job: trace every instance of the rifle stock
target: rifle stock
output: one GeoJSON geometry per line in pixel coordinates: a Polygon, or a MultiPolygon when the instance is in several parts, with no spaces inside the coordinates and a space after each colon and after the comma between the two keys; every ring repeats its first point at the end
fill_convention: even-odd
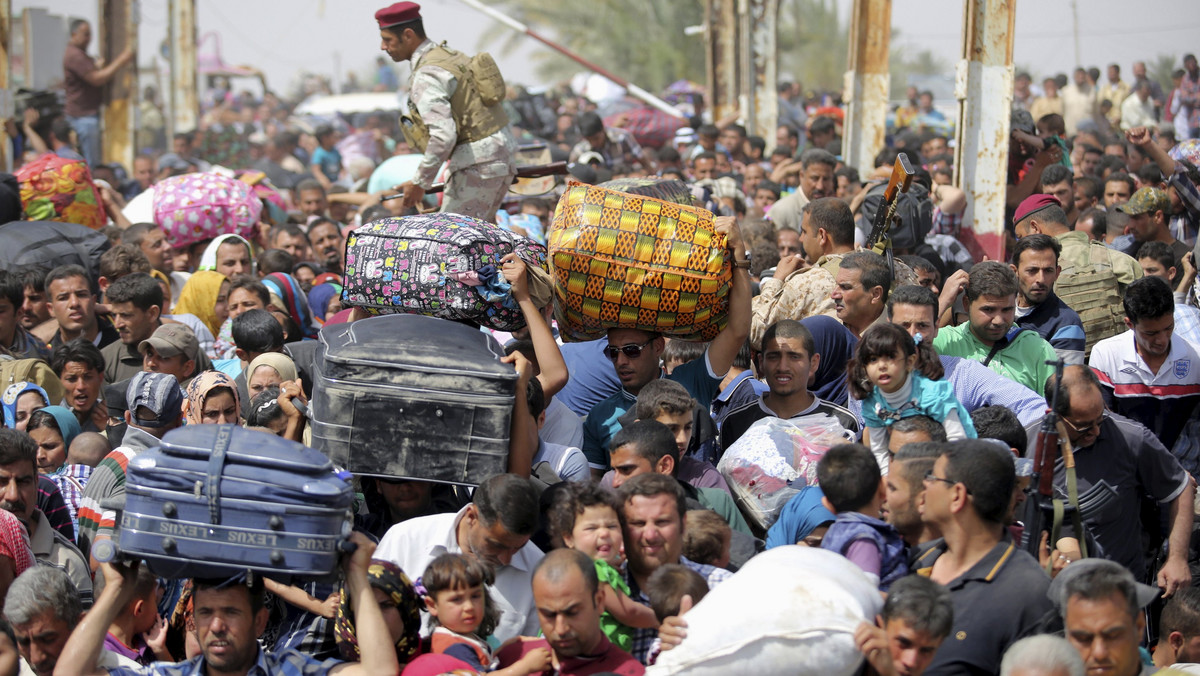
{"type": "Polygon", "coordinates": [[[1035,443],[1035,455],[1032,479],[1026,501],[1023,543],[1027,549],[1036,559],[1039,555],[1041,533],[1049,529],[1045,523],[1047,514],[1053,513],[1053,484],[1055,465],[1059,453],[1060,425],[1057,410],[1059,384],[1062,378],[1064,362],[1060,359],[1045,362],[1055,367],[1056,377],[1050,410],[1043,419],[1035,443]]]}
{"type": "Polygon", "coordinates": [[[890,239],[888,233],[897,209],[899,194],[908,191],[915,173],[907,155],[903,153],[898,153],[879,208],[874,215],[872,229],[866,243],[866,248],[882,255],[890,248],[890,239]]]}
{"type": "MultiPolygon", "coordinates": [[[[568,173],[568,163],[564,161],[540,165],[519,166],[513,180],[514,184],[520,178],[530,178],[554,175],[563,175],[568,173]]],[[[445,190],[446,184],[440,182],[432,185],[426,194],[440,193],[445,190]]],[[[402,194],[398,193],[381,197],[381,201],[402,198],[402,194]]]]}

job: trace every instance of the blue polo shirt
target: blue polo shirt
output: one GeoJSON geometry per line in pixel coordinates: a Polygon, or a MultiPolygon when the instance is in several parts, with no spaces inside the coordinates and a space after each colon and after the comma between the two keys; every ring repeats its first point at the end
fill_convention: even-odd
{"type": "Polygon", "coordinates": [[[1030,313],[1020,316],[1023,308],[1017,307],[1018,316],[1014,319],[1017,326],[1037,332],[1054,348],[1059,357],[1069,364],[1083,364],[1086,345],[1084,328],[1078,314],[1052,292],[1046,300],[1030,309],[1030,313]]]}
{"type": "MultiPolygon", "coordinates": [[[[636,404],[636,396],[622,388],[592,408],[584,423],[584,442],[583,451],[591,468],[606,471],[609,467],[609,444],[612,438],[621,428],[620,417],[636,404]]],[[[703,357],[675,367],[670,375],[662,376],[681,384],[700,405],[707,410],[718,393],[723,375],[714,375],[706,351],[703,357]]]]}

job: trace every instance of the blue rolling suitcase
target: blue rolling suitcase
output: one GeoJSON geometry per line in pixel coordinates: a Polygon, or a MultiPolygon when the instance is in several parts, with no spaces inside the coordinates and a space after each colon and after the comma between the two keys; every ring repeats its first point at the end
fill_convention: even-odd
{"type": "Polygon", "coordinates": [[[341,549],[352,531],[354,495],[349,473],[336,468],[326,456],[301,444],[266,433],[228,425],[192,425],[169,432],[158,446],[133,457],[127,468],[126,499],[116,546],[128,557],[145,559],[153,572],[162,577],[223,577],[247,570],[304,577],[322,577],[334,572],[341,549]]]}

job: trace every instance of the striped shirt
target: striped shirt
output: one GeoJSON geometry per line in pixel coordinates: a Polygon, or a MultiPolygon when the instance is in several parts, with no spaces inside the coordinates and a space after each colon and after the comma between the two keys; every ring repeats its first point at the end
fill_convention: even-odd
{"type": "MultiPolygon", "coordinates": [[[[339,660],[318,661],[297,651],[268,652],[260,648],[255,664],[250,667],[245,676],[322,676],[343,663],[339,660]]],[[[190,660],[178,663],[156,662],[148,666],[138,668],[124,667],[109,670],[109,676],[203,676],[208,672],[205,667],[203,654],[190,660]]]]}
{"type": "Polygon", "coordinates": [[[1200,354],[1180,335],[1172,335],[1170,349],[1165,360],[1156,373],[1151,371],[1137,351],[1133,331],[1128,332],[1099,341],[1093,348],[1089,364],[1099,379],[1106,406],[1109,410],[1139,422],[1155,434],[1166,448],[1172,449],[1185,424],[1200,401],[1200,354]]]}

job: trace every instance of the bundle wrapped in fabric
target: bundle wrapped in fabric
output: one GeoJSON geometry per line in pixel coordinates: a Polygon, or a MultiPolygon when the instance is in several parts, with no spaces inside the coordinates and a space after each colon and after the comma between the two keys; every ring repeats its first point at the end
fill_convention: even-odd
{"type": "Polygon", "coordinates": [[[724,477],[740,509],[751,524],[765,531],[774,523],[784,505],[804,486],[817,485],[816,469],[818,461],[831,446],[852,441],[852,435],[833,417],[823,414],[815,414],[792,419],[769,417],[757,421],[725,451],[718,464],[718,469],[724,477]]]}
{"type": "Polygon", "coordinates": [[[192,173],[165,179],[156,184],[153,200],[154,222],[162,227],[173,247],[181,247],[227,234],[236,234],[249,239],[253,238],[263,209],[262,201],[247,183],[215,173],[192,173]]]}
{"type": "Polygon", "coordinates": [[[753,673],[759,676],[850,676],[857,673],[864,657],[855,645],[854,633],[860,622],[872,620],[882,607],[882,599],[876,587],[860,569],[835,552],[796,545],[776,547],[752,558],[738,573],[709,592],[687,615],[687,637],[676,647],[661,654],[656,664],[645,669],[647,676],[720,676],[747,672],[746,665],[753,664],[753,673]]]}
{"type": "Polygon", "coordinates": [[[554,284],[556,316],[561,334],[568,340],[585,341],[603,337],[610,328],[636,329],[689,340],[708,341],[720,333],[726,323],[732,274],[731,260],[727,260],[725,236],[715,231],[713,214],[706,210],[601,187],[571,182],[558,204],[549,238],[549,265],[554,284]]]}
{"type": "MultiPolygon", "coordinates": [[[[472,322],[502,331],[513,331],[525,327],[524,318],[501,271],[501,258],[514,251],[526,264],[530,274],[530,291],[537,303],[539,274],[545,276],[545,249],[531,240],[479,219],[451,213],[434,213],[378,220],[359,227],[347,238],[342,305],[362,308],[372,315],[400,313],[419,314],[457,321],[472,322]]],[[[545,279],[545,302],[549,301],[549,283],[545,279]]]]}
{"type": "Polygon", "coordinates": [[[640,196],[652,198],[674,203],[683,206],[695,207],[700,206],[688,185],[681,180],[646,177],[627,177],[600,183],[599,187],[640,196]]]}
{"type": "Polygon", "coordinates": [[[27,217],[32,221],[52,221],[73,223],[93,229],[103,228],[107,222],[107,215],[98,189],[93,181],[87,163],[81,160],[66,159],[53,154],[45,154],[19,168],[15,175],[20,185],[20,198],[27,217]]]}

